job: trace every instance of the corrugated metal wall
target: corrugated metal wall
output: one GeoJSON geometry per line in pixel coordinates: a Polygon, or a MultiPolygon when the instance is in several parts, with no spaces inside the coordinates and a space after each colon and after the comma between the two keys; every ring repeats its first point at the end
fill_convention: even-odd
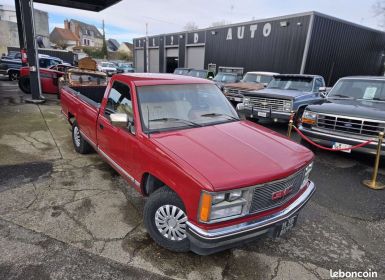
{"type": "Polygon", "coordinates": [[[349,75],[380,75],[383,71],[384,59],[383,54],[385,46],[385,37],[384,33],[359,26],[322,15],[315,14],[314,21],[305,72],[309,74],[317,74],[322,75],[329,86],[333,85],[339,78],[349,75]]]}
{"type": "Polygon", "coordinates": [[[205,68],[210,63],[214,63],[218,66],[231,66],[244,67],[246,71],[271,71],[283,73],[299,73],[301,66],[306,38],[307,34],[310,15],[291,17],[245,24],[241,24],[231,27],[220,28],[206,31],[205,68]],[[281,26],[281,23],[288,26],[281,26]]]}

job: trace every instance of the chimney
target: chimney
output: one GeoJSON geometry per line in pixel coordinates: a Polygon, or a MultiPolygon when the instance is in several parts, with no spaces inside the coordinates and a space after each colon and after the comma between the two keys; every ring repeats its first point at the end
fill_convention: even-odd
{"type": "Polygon", "coordinates": [[[70,30],[70,23],[67,19],[65,20],[64,21],[64,29],[69,30],[70,30]]]}

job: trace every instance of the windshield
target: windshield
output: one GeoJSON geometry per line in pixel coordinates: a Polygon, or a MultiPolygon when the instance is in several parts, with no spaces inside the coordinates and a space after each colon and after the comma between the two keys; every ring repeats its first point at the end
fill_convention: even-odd
{"type": "Polygon", "coordinates": [[[114,64],[110,63],[102,63],[102,67],[108,67],[113,68],[116,66],[114,64]]]}
{"type": "Polygon", "coordinates": [[[327,98],[347,98],[351,99],[364,100],[385,101],[385,81],[377,80],[352,79],[351,79],[343,79],[339,80],[329,93],[327,98]]]}
{"type": "Polygon", "coordinates": [[[236,75],[232,74],[224,73],[218,73],[214,78],[213,80],[218,82],[229,83],[236,82],[237,80],[237,79],[236,75]]]}
{"type": "Polygon", "coordinates": [[[207,74],[207,72],[205,71],[199,70],[201,71],[197,70],[191,70],[188,74],[189,76],[201,78],[206,78],[207,74]]]}
{"type": "Polygon", "coordinates": [[[138,87],[137,91],[143,131],[147,132],[151,132],[180,129],[198,126],[204,126],[238,120],[238,116],[234,109],[216,85],[210,84],[186,84],[182,85],[168,85],[146,86],[138,87]]]}
{"type": "Polygon", "coordinates": [[[267,84],[271,81],[273,77],[272,76],[268,76],[259,74],[257,74],[248,73],[243,77],[242,82],[249,83],[262,83],[267,84]]]}
{"type": "Polygon", "coordinates": [[[310,92],[312,91],[313,83],[313,78],[309,77],[274,77],[267,87],[267,88],[274,89],[292,90],[296,90],[304,92],[310,92]]]}

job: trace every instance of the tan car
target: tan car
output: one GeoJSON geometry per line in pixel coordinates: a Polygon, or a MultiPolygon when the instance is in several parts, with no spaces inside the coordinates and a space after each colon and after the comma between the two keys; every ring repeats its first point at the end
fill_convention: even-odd
{"type": "Polygon", "coordinates": [[[255,91],[262,89],[267,86],[267,85],[272,79],[274,75],[278,75],[280,73],[270,72],[247,72],[239,83],[232,83],[225,86],[223,91],[228,100],[232,102],[238,103],[242,102],[243,98],[243,94],[246,92],[255,91]]]}

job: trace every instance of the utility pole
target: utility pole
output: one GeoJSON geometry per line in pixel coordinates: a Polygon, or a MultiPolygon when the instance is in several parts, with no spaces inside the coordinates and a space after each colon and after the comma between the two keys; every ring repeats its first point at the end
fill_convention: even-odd
{"type": "Polygon", "coordinates": [[[102,36],[103,38],[102,53],[104,57],[104,59],[108,59],[108,51],[106,42],[105,33],[105,29],[104,18],[102,21],[102,30],[103,32],[102,36]]]}
{"type": "Polygon", "coordinates": [[[145,45],[146,61],[146,72],[149,72],[149,51],[148,44],[149,46],[148,30],[148,24],[146,21],[146,34],[145,45]]]}

